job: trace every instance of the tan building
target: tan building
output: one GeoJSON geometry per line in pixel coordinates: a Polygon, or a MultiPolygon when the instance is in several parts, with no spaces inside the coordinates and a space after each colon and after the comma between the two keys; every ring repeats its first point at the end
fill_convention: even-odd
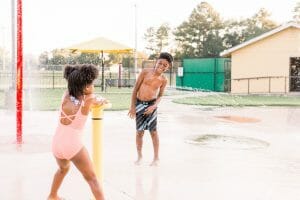
{"type": "Polygon", "coordinates": [[[278,27],[253,39],[224,51],[220,55],[224,57],[231,57],[231,93],[287,93],[296,91],[300,92],[300,25],[291,22],[278,27]]]}

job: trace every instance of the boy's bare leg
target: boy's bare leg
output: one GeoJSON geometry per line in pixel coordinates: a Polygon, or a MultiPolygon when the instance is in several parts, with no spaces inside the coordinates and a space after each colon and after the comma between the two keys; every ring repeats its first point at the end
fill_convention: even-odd
{"type": "Polygon", "coordinates": [[[136,161],[135,162],[136,165],[140,165],[142,160],[142,153],[143,139],[144,131],[137,131],[136,136],[136,141],[137,155],[138,157],[136,161]]]}
{"type": "Polygon", "coordinates": [[[154,157],[152,163],[149,165],[153,166],[157,166],[159,161],[159,139],[157,131],[153,131],[151,132],[152,144],[153,142],[154,157]]]}

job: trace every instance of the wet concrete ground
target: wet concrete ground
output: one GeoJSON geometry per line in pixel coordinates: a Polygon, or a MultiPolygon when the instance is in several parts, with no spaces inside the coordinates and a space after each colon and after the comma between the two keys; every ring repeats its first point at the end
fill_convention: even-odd
{"type": "MultiPolygon", "coordinates": [[[[294,200],[300,198],[300,108],[257,107],[249,108],[220,108],[180,105],[171,102],[172,96],[167,96],[162,100],[159,110],[160,155],[161,161],[158,167],[149,167],[153,154],[150,134],[144,134],[144,161],[140,167],[133,164],[136,157],[135,144],[134,121],[127,117],[127,111],[111,112],[105,112],[104,118],[103,137],[104,180],[103,184],[105,193],[108,200],[125,200],[129,199],[144,200],[177,200],[182,199],[197,200],[201,199],[210,200],[294,200]],[[205,135],[219,136],[200,144],[190,142],[195,138],[205,135]],[[227,120],[238,117],[258,120],[242,123],[237,120],[227,120]],[[268,145],[256,146],[257,142],[263,142],[268,145]]],[[[57,120],[57,112],[24,112],[24,144],[22,149],[17,150],[13,144],[15,128],[15,122],[14,113],[0,110],[0,167],[0,182],[1,188],[0,199],[7,200],[39,200],[46,199],[56,167],[55,161],[50,151],[50,144],[57,120]]],[[[73,165],[63,184],[59,194],[69,200],[81,200],[90,199],[91,195],[87,185],[73,165]]],[[[89,121],[86,131],[85,143],[91,152],[91,121],[89,121]]]]}

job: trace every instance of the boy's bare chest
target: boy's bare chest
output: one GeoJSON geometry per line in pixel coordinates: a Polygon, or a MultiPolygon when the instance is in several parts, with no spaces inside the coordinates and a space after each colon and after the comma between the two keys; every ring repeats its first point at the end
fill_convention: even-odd
{"type": "Polygon", "coordinates": [[[143,84],[156,88],[160,87],[162,83],[162,79],[160,77],[156,77],[151,75],[147,76],[146,76],[143,82],[145,83],[143,84]]]}

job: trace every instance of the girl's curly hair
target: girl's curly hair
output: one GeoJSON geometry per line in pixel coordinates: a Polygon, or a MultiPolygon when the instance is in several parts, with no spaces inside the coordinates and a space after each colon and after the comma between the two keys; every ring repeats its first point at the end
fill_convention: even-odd
{"type": "Polygon", "coordinates": [[[91,64],[84,64],[82,65],[69,65],[65,66],[64,71],[64,78],[67,80],[68,84],[68,90],[70,95],[76,97],[74,98],[79,98],[80,96],[84,94],[84,89],[87,85],[92,84],[94,80],[98,77],[99,71],[97,67],[95,65],[91,64]]]}

